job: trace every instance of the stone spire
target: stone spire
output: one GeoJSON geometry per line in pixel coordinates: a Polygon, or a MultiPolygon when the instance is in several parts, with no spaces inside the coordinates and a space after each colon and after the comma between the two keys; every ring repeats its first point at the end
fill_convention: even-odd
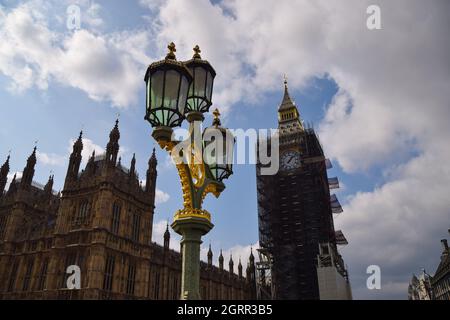
{"type": "Polygon", "coordinates": [[[249,259],[250,263],[250,264],[254,264],[255,259],[253,254],[253,250],[251,246],[251,251],[249,259]]]}
{"type": "Polygon", "coordinates": [[[230,274],[233,274],[234,272],[234,263],[232,258],[232,254],[230,252],[229,266],[229,270],[230,274]]]}
{"type": "Polygon", "coordinates": [[[44,190],[47,194],[51,194],[53,190],[54,180],[54,175],[50,175],[49,178],[48,182],[47,183],[44,188],[44,190]]]}
{"type": "Polygon", "coordinates": [[[146,184],[145,191],[151,195],[154,201],[154,199],[156,186],[157,170],[157,161],[156,157],[155,148],[153,148],[153,152],[152,155],[149,160],[148,164],[148,168],[146,176],[146,184]]]}
{"type": "Polygon", "coordinates": [[[86,167],[86,172],[89,174],[93,174],[95,171],[95,150],[93,150],[93,152],[89,159],[87,164],[86,167]]]}
{"type": "Polygon", "coordinates": [[[136,160],[135,153],[133,153],[133,157],[131,161],[130,169],[129,173],[130,177],[135,177],[136,175],[136,160]]]}
{"type": "Polygon", "coordinates": [[[35,145],[32,153],[27,160],[27,163],[23,171],[23,173],[21,181],[21,187],[25,189],[29,188],[31,186],[33,179],[35,171],[35,166],[37,161],[36,152],[37,149],[35,145]]]}
{"type": "Polygon", "coordinates": [[[255,264],[255,260],[252,247],[251,246],[251,251],[249,259],[249,263],[247,267],[247,280],[253,285],[256,278],[256,272],[255,268],[256,268],[255,264]]]}
{"type": "Polygon", "coordinates": [[[8,193],[13,192],[15,191],[17,186],[16,185],[16,180],[17,174],[15,173],[11,182],[9,186],[8,193]]]}
{"type": "Polygon", "coordinates": [[[170,243],[170,237],[169,226],[167,222],[166,229],[166,230],[164,234],[164,248],[165,250],[169,249],[170,243]]]}
{"type": "Polygon", "coordinates": [[[117,159],[119,151],[119,145],[120,133],[118,125],[119,125],[119,120],[117,119],[114,127],[111,131],[109,137],[110,138],[106,148],[106,163],[111,166],[116,166],[117,162],[117,159]]]}
{"type": "Polygon", "coordinates": [[[78,175],[82,158],[81,154],[83,149],[83,145],[82,138],[83,132],[81,131],[78,138],[75,142],[73,146],[73,150],[70,156],[68,168],[66,176],[65,183],[66,184],[70,182],[75,181],[78,179],[78,175]]]}
{"type": "Polygon", "coordinates": [[[222,249],[220,250],[219,261],[219,269],[222,270],[223,270],[224,266],[224,258],[222,253],[222,249]]]}
{"type": "Polygon", "coordinates": [[[0,171],[0,198],[3,194],[4,190],[7,183],[7,178],[10,168],[9,164],[10,156],[9,154],[4,164],[1,166],[0,171]]]}
{"type": "Polygon", "coordinates": [[[211,244],[209,244],[209,249],[207,254],[208,266],[212,266],[213,254],[211,247],[211,244]]]}
{"type": "Polygon", "coordinates": [[[284,84],[284,95],[281,103],[279,107],[278,111],[280,111],[288,109],[296,108],[295,104],[291,98],[288,90],[287,79],[285,75],[284,84]]]}
{"type": "Polygon", "coordinates": [[[241,259],[239,258],[238,268],[238,272],[239,278],[242,278],[242,274],[243,268],[241,263],[241,259]]]}
{"type": "Polygon", "coordinates": [[[295,132],[303,131],[304,129],[303,124],[300,117],[300,114],[297,107],[291,98],[288,89],[287,80],[285,76],[284,85],[284,94],[283,99],[278,109],[278,120],[279,124],[280,134],[289,134],[295,132]]]}

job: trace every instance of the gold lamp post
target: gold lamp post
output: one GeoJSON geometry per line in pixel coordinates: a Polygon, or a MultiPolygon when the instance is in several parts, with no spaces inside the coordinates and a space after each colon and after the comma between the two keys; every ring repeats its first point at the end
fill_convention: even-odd
{"type": "Polygon", "coordinates": [[[159,146],[169,152],[175,162],[180,178],[184,200],[183,208],[176,212],[171,227],[182,236],[181,242],[182,252],[182,274],[181,299],[200,299],[199,285],[200,281],[200,251],[201,237],[209,232],[213,227],[210,213],[202,208],[203,200],[209,192],[218,197],[226,186],[221,182],[232,174],[232,166],[234,139],[228,129],[221,127],[218,110],[214,110],[214,118],[213,125],[201,132],[201,124],[204,120],[204,114],[208,112],[212,103],[213,84],[216,73],[208,61],[201,59],[199,46],[194,47],[194,55],[191,60],[184,62],[177,61],[175,55],[176,49],[173,42],[168,45],[169,52],[163,60],[152,63],[148,68],[145,77],[147,97],[146,102],[146,114],[145,118],[153,127],[152,137],[158,142],[159,146]],[[173,139],[173,128],[181,125],[185,119],[189,124],[189,137],[183,141],[177,141],[173,139]]]}

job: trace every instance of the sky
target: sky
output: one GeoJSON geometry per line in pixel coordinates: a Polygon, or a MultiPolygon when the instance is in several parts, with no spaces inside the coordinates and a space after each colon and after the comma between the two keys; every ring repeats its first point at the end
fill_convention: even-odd
{"type": "MultiPolygon", "coordinates": [[[[35,144],[39,147],[35,180],[44,184],[50,174],[55,174],[55,190],[62,188],[72,143],[80,131],[84,132],[83,161],[94,151],[103,152],[116,117],[120,119],[122,163],[127,166],[136,152],[138,173],[144,178],[148,158],[156,145],[151,136],[151,126],[144,121],[145,85],[143,80],[148,64],[165,56],[167,43],[176,42],[178,60],[188,60],[192,55],[192,47],[198,44],[202,50],[202,57],[209,60],[217,72],[213,97],[214,106],[222,110],[223,124],[230,128],[257,129],[277,128],[277,109],[283,95],[283,75],[287,74],[290,93],[298,106],[302,119],[314,126],[333,167],[327,174],[339,177],[341,189],[336,192],[345,212],[335,217],[335,228],[343,230],[350,245],[339,248],[348,266],[354,299],[407,299],[408,280],[423,268],[434,274],[441,252],[440,239],[448,237],[450,215],[448,189],[450,182],[450,104],[450,39],[450,3],[444,0],[424,1],[415,0],[375,1],[239,0],[219,1],[197,0],[174,0],[106,1],[74,0],[22,1],[0,0],[0,163],[11,152],[11,175],[21,172],[35,144]],[[366,268],[377,264],[381,270],[381,290],[368,290],[366,268]],[[376,4],[380,7],[381,29],[367,29],[367,6],[376,4]],[[73,9],[79,9],[79,28],[74,28],[73,9]]],[[[258,238],[255,166],[237,165],[220,198],[208,197],[203,206],[213,214],[214,229],[204,238],[201,255],[205,257],[208,245],[213,247],[215,263],[222,248],[226,263],[231,253],[235,262],[241,257],[244,267],[252,246],[257,247],[258,238]]],[[[157,148],[158,165],[157,200],[152,239],[161,243],[166,224],[182,203],[178,174],[166,153],[157,148]]],[[[178,239],[172,231],[171,247],[178,249],[178,239]]],[[[211,116],[206,116],[206,126],[211,122],[211,116]]]]}

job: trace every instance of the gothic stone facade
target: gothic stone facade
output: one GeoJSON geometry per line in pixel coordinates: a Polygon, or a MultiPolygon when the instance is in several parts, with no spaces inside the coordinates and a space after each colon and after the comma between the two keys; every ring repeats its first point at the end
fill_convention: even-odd
{"type": "MultiPolygon", "coordinates": [[[[431,283],[433,295],[434,300],[450,300],[450,252],[447,239],[442,239],[441,241],[443,248],[441,256],[440,262],[434,275],[431,279],[431,283]]],[[[448,231],[450,232],[450,228],[448,231]]]]}
{"type": "MultiPolygon", "coordinates": [[[[57,194],[53,191],[53,175],[44,187],[32,181],[36,162],[36,147],[30,156],[21,179],[14,177],[7,192],[4,192],[9,170],[9,157],[0,170],[0,299],[179,299],[181,280],[181,258],[179,253],[169,249],[170,235],[166,229],[163,247],[152,242],[152,231],[157,173],[156,168],[157,162],[154,151],[149,160],[145,186],[140,184],[135,168],[136,161],[134,156],[129,170],[123,167],[118,157],[120,132],[116,121],[104,155],[97,156],[93,153],[84,170],[79,173],[83,146],[81,133],[71,153],[63,191],[57,194]],[[81,271],[81,289],[69,290],[66,283],[69,276],[65,271],[69,265],[78,265],[81,271]]],[[[251,255],[245,278],[242,273],[242,266],[239,262],[237,275],[233,270],[233,262],[230,258],[230,271],[225,271],[223,267],[223,256],[219,257],[220,267],[212,265],[212,254],[210,250],[207,263],[201,262],[201,296],[205,299],[254,299],[255,265],[251,255]]]]}

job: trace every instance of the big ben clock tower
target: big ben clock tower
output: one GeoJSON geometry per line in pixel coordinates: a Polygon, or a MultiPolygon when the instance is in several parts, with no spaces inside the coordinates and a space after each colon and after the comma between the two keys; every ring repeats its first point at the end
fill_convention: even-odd
{"type": "Polygon", "coordinates": [[[288,92],[287,79],[284,83],[284,96],[278,110],[279,161],[280,165],[279,171],[274,175],[263,175],[260,169],[262,165],[257,161],[257,183],[260,250],[260,261],[258,265],[260,298],[283,299],[350,299],[351,295],[347,272],[342,258],[338,252],[337,245],[347,243],[341,231],[334,231],[333,213],[341,213],[342,209],[335,195],[330,195],[330,189],[338,187],[337,178],[328,179],[327,168],[331,165],[325,157],[320,143],[313,129],[304,127],[299,111],[288,92]]]}

